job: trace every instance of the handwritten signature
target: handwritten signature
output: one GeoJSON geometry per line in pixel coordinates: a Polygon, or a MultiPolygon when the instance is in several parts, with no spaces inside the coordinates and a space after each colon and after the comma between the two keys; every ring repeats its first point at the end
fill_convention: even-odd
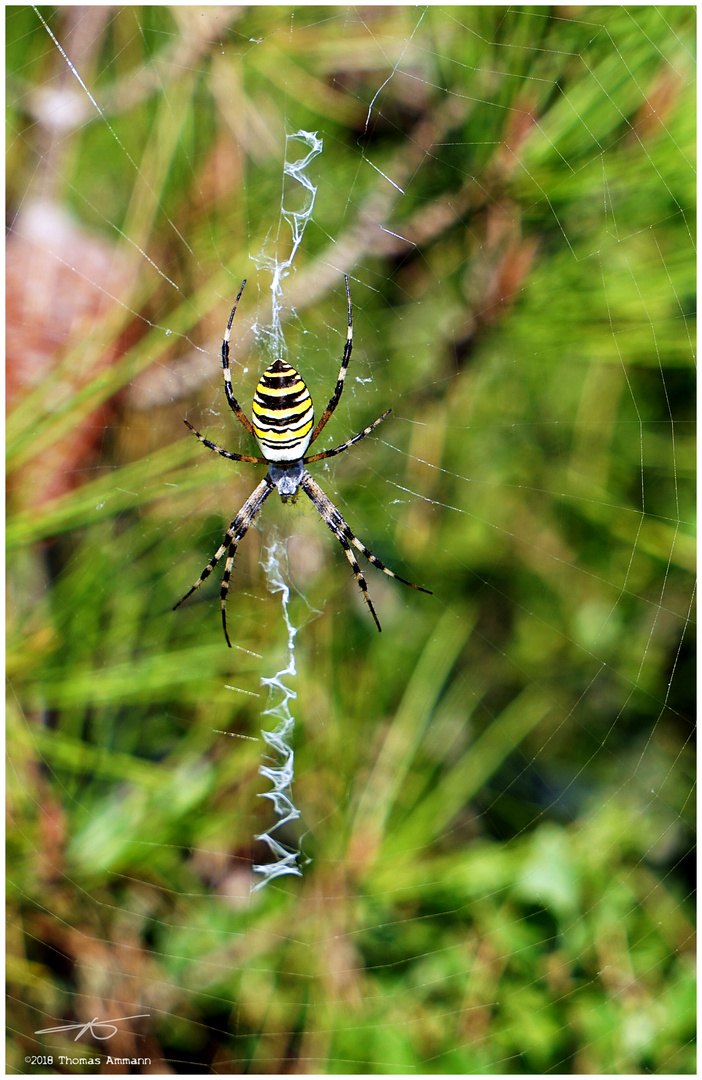
{"type": "Polygon", "coordinates": [[[38,1030],[34,1034],[44,1034],[63,1033],[71,1031],[77,1031],[74,1041],[79,1041],[88,1031],[95,1039],[106,1041],[113,1037],[119,1030],[115,1025],[123,1021],[147,1017],[151,1014],[137,1014],[129,1016],[101,1022],[97,1016],[90,1021],[83,1024],[68,1023],[54,1027],[38,1030]],[[108,1034],[100,1035],[96,1029],[108,1030],[108,1034]]]}

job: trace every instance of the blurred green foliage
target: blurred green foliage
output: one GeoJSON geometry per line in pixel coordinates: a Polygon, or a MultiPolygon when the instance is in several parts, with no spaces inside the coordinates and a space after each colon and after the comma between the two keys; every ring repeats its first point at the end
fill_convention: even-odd
{"type": "Polygon", "coordinates": [[[107,1052],[148,1056],[178,1071],[375,1073],[694,1072],[692,646],[689,622],[693,586],[694,8],[291,7],[8,9],[8,424],[9,1068],[27,1073],[26,1054],[105,1053],[105,1044],[33,1032],[66,1021],[150,1013],[107,1052]],[[169,609],[200,572],[261,470],[225,464],[184,433],[182,415],[229,449],[252,452],[223,402],[217,349],[239,281],[251,277],[232,336],[237,392],[247,408],[264,355],[249,331],[267,318],[267,274],[251,264],[278,236],[285,135],[302,128],[324,136],[315,212],[286,288],[288,346],[320,407],[333,385],[346,329],[342,271],[352,276],[356,342],[347,391],[322,443],[338,444],[392,405],[393,415],[375,435],[316,474],[355,531],[387,564],[435,592],[426,598],[367,571],[384,632],[378,637],[339,549],[311,508],[270,502],[240,549],[228,607],[234,650],[225,648],[213,581],[175,615],[169,609]],[[296,625],[295,784],[304,872],[249,896],[255,835],[273,824],[261,777],[262,679],[286,664],[280,600],[266,592],[260,544],[287,535],[296,625]],[[71,214],[74,246],[54,255],[50,229],[27,270],[28,215],[35,204],[71,214]],[[100,111],[72,76],[47,27],[70,56],[100,111]],[[63,324],[76,295],[86,307],[63,324]],[[97,239],[107,265],[91,262],[97,239]]]}

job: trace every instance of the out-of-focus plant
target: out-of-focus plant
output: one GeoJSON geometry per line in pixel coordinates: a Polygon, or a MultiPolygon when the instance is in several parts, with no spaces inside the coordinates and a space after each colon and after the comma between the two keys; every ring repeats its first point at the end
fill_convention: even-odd
{"type": "MultiPolygon", "coordinates": [[[[693,10],[688,7],[521,12],[500,8],[131,8],[8,9],[8,628],[10,1063],[73,1043],[34,1037],[50,1018],[151,1014],[123,1028],[121,1053],[222,1072],[687,1072],[693,1070],[692,805],[690,612],[693,568],[692,336],[694,160],[693,10]],[[221,734],[259,735],[262,678],[286,646],[278,599],[266,596],[255,532],[240,546],[229,608],[236,650],[222,644],[215,585],[175,616],[169,609],[197,575],[252,484],[252,468],[226,465],[185,434],[181,417],[202,414],[200,429],[233,451],[244,446],[223,401],[217,354],[233,295],[278,226],[284,134],[300,127],[324,135],[314,219],[287,287],[287,339],[321,411],[333,387],[345,332],[342,271],[354,277],[356,345],[348,387],[328,439],[340,442],[392,405],[385,427],[323,473],[353,529],[390,565],[434,590],[434,598],[407,595],[368,571],[385,632],[377,636],[332,539],[312,514],[268,502],[265,528],[287,530],[297,636],[296,796],[303,818],[304,877],[250,897],[252,838],[270,818],[257,773],[262,744],[221,734]],[[65,50],[92,96],[79,84],[46,28],[65,50]]],[[[262,360],[255,332],[269,281],[257,272],[237,321],[235,369],[247,404],[262,360]]]]}

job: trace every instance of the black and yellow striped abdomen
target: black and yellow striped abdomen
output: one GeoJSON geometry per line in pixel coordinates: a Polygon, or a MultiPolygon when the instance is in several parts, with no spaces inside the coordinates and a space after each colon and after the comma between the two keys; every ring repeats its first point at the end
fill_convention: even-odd
{"type": "Polygon", "coordinates": [[[277,359],[267,369],[257,385],[252,406],[254,432],[265,460],[275,462],[289,462],[296,461],[303,457],[310,443],[314,420],[313,404],[305,382],[294,368],[281,359],[277,359]]]}

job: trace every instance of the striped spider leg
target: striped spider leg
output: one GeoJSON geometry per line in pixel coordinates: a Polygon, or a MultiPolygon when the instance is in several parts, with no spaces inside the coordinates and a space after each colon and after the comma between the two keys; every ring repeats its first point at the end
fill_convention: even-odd
{"type": "MultiPolygon", "coordinates": [[[[369,595],[366,581],[350,545],[351,544],[364,555],[368,561],[389,576],[416,590],[431,594],[430,591],[405,579],[388,568],[354,535],[339,511],[309,473],[305,470],[300,481],[300,485],[307,495],[340,544],[349,562],[364,599],[376,624],[378,631],[382,629],[377,615],[369,595]]],[[[336,451],[340,452],[345,446],[336,451]]],[[[354,442],[361,436],[357,436],[354,442]]]]}
{"type": "Polygon", "coordinates": [[[387,575],[416,590],[431,594],[429,590],[416,585],[390,570],[354,535],[341,514],[307,470],[306,465],[339,455],[372,432],[391,413],[389,409],[359,433],[336,448],[310,455],[305,453],[318,437],[333,414],[341,397],[353,346],[352,306],[348,276],[344,275],[347,298],[347,335],[336,385],[327,406],[315,427],[313,403],[305,382],[296,370],[281,358],[275,360],[263,374],[256,388],[252,408],[253,420],[249,420],[233,394],[229,361],[229,341],[233,319],[246,282],[242,283],[230,315],[222,344],[222,363],[225,393],[230,407],[247,431],[256,438],[263,456],[237,454],[226,450],[204,437],[186,420],[186,424],[200,442],[217,454],[233,461],[269,465],[268,472],[230,524],[222,543],[196,582],[175,607],[179,606],[207,579],[226,551],[227,555],[220,593],[220,601],[225,639],[231,648],[226,617],[226,599],[237,547],[271,492],[276,488],[283,502],[294,501],[301,487],[344,550],[364,599],[379,631],[381,626],[368,592],[367,584],[352,548],[361,552],[369,562],[387,575]]]}
{"type": "MultiPolygon", "coordinates": [[[[174,606],[174,610],[194,593],[209,576],[227,550],[227,557],[220,592],[220,603],[224,635],[228,646],[232,647],[227,628],[226,609],[226,599],[236,551],[239,543],[251,525],[266,499],[274,489],[266,477],[260,483],[232,521],[225,535],[222,543],[201,574],[199,578],[184,596],[174,606]]],[[[230,456],[225,452],[224,456],[230,456]]]]}

